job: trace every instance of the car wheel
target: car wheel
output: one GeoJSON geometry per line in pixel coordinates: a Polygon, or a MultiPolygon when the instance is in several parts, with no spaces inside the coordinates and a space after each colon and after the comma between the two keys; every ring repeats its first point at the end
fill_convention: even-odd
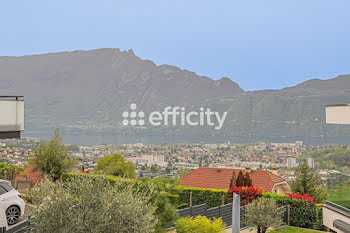
{"type": "Polygon", "coordinates": [[[18,222],[20,215],[20,209],[16,206],[10,206],[6,211],[6,216],[8,224],[8,225],[12,225],[18,222]]]}

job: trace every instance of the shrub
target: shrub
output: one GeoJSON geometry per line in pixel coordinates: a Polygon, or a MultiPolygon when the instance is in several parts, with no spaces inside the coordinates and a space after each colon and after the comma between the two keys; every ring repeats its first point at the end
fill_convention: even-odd
{"type": "Polygon", "coordinates": [[[276,193],[267,192],[263,192],[262,195],[262,197],[272,198],[273,199],[278,203],[282,203],[282,202],[286,197],[286,195],[284,195],[276,193]]]}
{"type": "Polygon", "coordinates": [[[37,208],[35,208],[33,214],[36,217],[31,220],[31,232],[57,232],[68,233],[73,232],[77,233],[90,232],[104,233],[115,232],[150,232],[154,229],[157,219],[155,216],[156,207],[149,202],[152,197],[151,193],[143,192],[134,193],[130,187],[122,188],[109,185],[107,181],[103,179],[91,179],[82,176],[73,178],[69,181],[64,183],[57,182],[45,181],[31,191],[42,198],[32,199],[37,208]]]}
{"type": "Polygon", "coordinates": [[[258,199],[254,200],[246,206],[245,211],[245,218],[244,223],[251,227],[255,227],[258,233],[265,233],[268,227],[278,227],[282,225],[282,215],[283,213],[281,209],[279,209],[276,203],[273,199],[263,197],[258,199]]]}
{"type": "Polygon", "coordinates": [[[322,215],[322,207],[317,205],[310,195],[303,195],[296,193],[292,193],[288,195],[284,195],[272,193],[263,193],[262,196],[272,198],[280,205],[290,205],[290,225],[293,226],[306,228],[319,230],[323,230],[322,215]]]}
{"type": "Polygon", "coordinates": [[[25,170],[21,167],[14,164],[7,164],[3,162],[1,162],[0,165],[0,178],[10,180],[14,180],[16,175],[20,173],[22,171],[24,171],[25,170]]]}
{"type": "Polygon", "coordinates": [[[196,188],[188,187],[184,187],[178,186],[176,190],[178,194],[178,198],[179,208],[184,208],[189,206],[190,200],[190,194],[192,191],[192,205],[198,205],[202,204],[207,203],[208,208],[216,207],[222,205],[222,200],[224,197],[224,203],[228,203],[227,190],[212,189],[196,188]]]}
{"type": "MultiPolygon", "coordinates": [[[[157,202],[159,224],[164,228],[174,222],[176,218],[174,217],[175,207],[184,208],[189,206],[190,192],[192,192],[192,206],[207,203],[208,208],[216,207],[222,205],[222,199],[224,196],[224,204],[229,202],[227,190],[196,188],[177,186],[175,181],[173,186],[167,182],[166,183],[150,180],[152,179],[144,179],[137,181],[136,180],[113,176],[105,176],[82,173],[67,173],[62,176],[64,181],[66,181],[77,176],[87,176],[94,180],[102,177],[114,185],[118,185],[118,187],[127,187],[131,185],[134,190],[154,190],[153,194],[152,203],[159,199],[157,202]],[[163,202],[165,198],[165,202],[171,203],[171,205],[168,204],[163,202]],[[170,205],[173,210],[169,211],[170,205]]],[[[290,225],[295,226],[322,230],[322,214],[319,214],[321,208],[316,208],[316,204],[314,202],[310,202],[308,206],[304,200],[295,199],[298,195],[291,196],[291,199],[286,195],[264,192],[260,196],[274,199],[279,206],[286,205],[290,205],[290,225]]],[[[248,188],[242,188],[242,191],[248,188]]],[[[36,197],[27,197],[31,199],[36,197]]]]}
{"type": "Polygon", "coordinates": [[[176,190],[173,190],[169,185],[156,182],[153,183],[151,180],[144,179],[140,181],[115,176],[107,175],[97,175],[82,173],[67,173],[63,175],[63,181],[68,182],[73,179],[77,177],[86,177],[93,180],[98,179],[102,179],[113,186],[116,186],[120,189],[130,188],[136,194],[140,192],[142,193],[145,192],[151,194],[150,202],[154,204],[157,208],[155,213],[158,219],[158,222],[155,228],[157,232],[162,232],[171,224],[177,219],[178,215],[176,211],[178,196],[176,190]]]}
{"type": "Polygon", "coordinates": [[[77,160],[73,157],[68,154],[68,146],[62,145],[62,139],[59,135],[58,129],[56,129],[53,136],[49,142],[41,141],[40,144],[35,151],[34,155],[30,157],[30,163],[35,165],[38,169],[49,176],[54,181],[60,178],[63,173],[68,171],[72,169],[76,164],[77,160]]]}
{"type": "Polygon", "coordinates": [[[155,204],[157,208],[155,213],[158,219],[158,223],[155,227],[155,232],[159,233],[164,232],[166,232],[166,228],[167,228],[178,218],[178,214],[175,207],[172,204],[164,193],[160,193],[156,198],[155,200],[155,204]]]}
{"type": "Polygon", "coordinates": [[[97,164],[94,168],[94,172],[98,174],[112,175],[116,176],[120,176],[130,178],[135,178],[136,174],[135,169],[135,165],[130,161],[125,161],[124,157],[122,155],[118,154],[115,154],[111,155],[107,155],[97,160],[97,164]]]}
{"type": "Polygon", "coordinates": [[[290,225],[293,226],[306,228],[313,229],[319,229],[316,225],[321,225],[322,219],[318,215],[316,204],[313,202],[307,202],[304,200],[295,199],[283,198],[285,199],[280,199],[279,202],[282,205],[289,205],[290,207],[290,225]]]}
{"type": "Polygon", "coordinates": [[[176,232],[179,233],[188,233],[192,232],[207,233],[217,233],[222,232],[223,227],[225,227],[225,225],[222,220],[221,218],[215,219],[211,220],[206,217],[202,216],[198,216],[194,218],[193,217],[181,218],[175,223],[176,232]]]}
{"type": "Polygon", "coordinates": [[[232,186],[228,191],[228,197],[231,202],[233,198],[233,194],[235,193],[239,195],[240,195],[241,201],[240,205],[242,206],[246,205],[250,203],[254,200],[262,196],[262,190],[258,188],[253,186],[247,187],[240,187],[232,186]]]}
{"type": "Polygon", "coordinates": [[[68,172],[70,173],[64,173],[62,176],[63,183],[64,182],[71,180],[72,178],[79,177],[90,177],[91,179],[95,178],[98,179],[102,178],[108,180],[111,184],[115,185],[114,184],[122,185],[120,184],[131,184],[135,182],[135,180],[133,179],[109,175],[102,175],[94,174],[84,173],[68,172]]]}
{"type": "Polygon", "coordinates": [[[294,193],[289,193],[288,196],[289,199],[294,199],[301,200],[305,201],[307,205],[311,202],[314,202],[314,198],[312,197],[307,193],[303,195],[298,192],[296,193],[292,192],[294,193]]]}

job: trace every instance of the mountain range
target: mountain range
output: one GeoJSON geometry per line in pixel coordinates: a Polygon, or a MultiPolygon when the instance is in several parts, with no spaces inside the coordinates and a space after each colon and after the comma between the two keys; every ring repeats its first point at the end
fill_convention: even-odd
{"type": "Polygon", "coordinates": [[[166,65],[157,65],[149,60],[144,60],[136,56],[132,50],[124,51],[117,49],[96,49],[98,50],[65,52],[17,57],[0,57],[0,95],[25,95],[25,136],[48,138],[55,128],[59,128],[66,143],[85,144],[142,142],[151,143],[210,142],[214,143],[267,141],[272,142],[287,142],[301,140],[307,144],[344,143],[350,142],[350,126],[325,125],[325,105],[350,103],[350,75],[344,75],[328,80],[313,79],[297,85],[279,90],[244,91],[239,85],[228,78],[214,80],[174,66],[166,65]],[[168,106],[180,106],[190,110],[197,110],[201,107],[209,108],[215,111],[228,113],[223,127],[220,131],[207,126],[161,126],[157,127],[149,125],[139,126],[124,126],[122,114],[134,102],[146,114],[156,110],[161,110],[168,106]]]}

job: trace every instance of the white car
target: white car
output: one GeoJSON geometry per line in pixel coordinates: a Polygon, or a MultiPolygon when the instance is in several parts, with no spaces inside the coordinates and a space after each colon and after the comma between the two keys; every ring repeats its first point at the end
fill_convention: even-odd
{"type": "Polygon", "coordinates": [[[5,210],[5,213],[8,225],[12,225],[18,222],[19,218],[19,217],[23,215],[25,210],[25,203],[23,199],[21,198],[21,194],[16,190],[14,189],[9,181],[0,179],[0,202],[3,210],[5,210]]]}

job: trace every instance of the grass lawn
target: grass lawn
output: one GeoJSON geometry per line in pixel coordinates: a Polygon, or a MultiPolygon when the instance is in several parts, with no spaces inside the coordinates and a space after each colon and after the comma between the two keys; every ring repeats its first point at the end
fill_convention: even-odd
{"type": "Polygon", "coordinates": [[[319,233],[320,231],[309,230],[307,229],[291,227],[286,227],[282,228],[278,230],[271,231],[270,233],[314,233],[318,232],[319,233]]]}

